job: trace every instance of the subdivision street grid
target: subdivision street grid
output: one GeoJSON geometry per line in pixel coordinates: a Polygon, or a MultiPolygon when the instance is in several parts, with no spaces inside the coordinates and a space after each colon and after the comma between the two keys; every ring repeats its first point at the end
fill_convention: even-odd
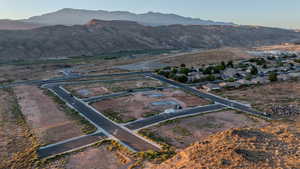
{"type": "MultiPolygon", "coordinates": [[[[117,141],[122,145],[135,152],[138,151],[145,151],[150,150],[159,151],[161,146],[137,134],[137,131],[143,128],[149,127],[165,121],[183,117],[192,116],[204,113],[213,112],[229,108],[267,119],[270,119],[265,114],[265,113],[257,111],[248,106],[241,103],[197,90],[187,85],[176,82],[150,72],[131,72],[129,73],[123,73],[100,75],[82,76],[78,75],[69,77],[65,77],[47,80],[39,80],[15,83],[4,86],[0,86],[0,88],[17,86],[18,85],[37,85],[46,88],[55,94],[61,99],[70,107],[79,112],[81,116],[82,116],[97,128],[96,132],[92,134],[70,139],[53,144],[42,147],[38,150],[38,153],[41,158],[48,158],[56,155],[74,151],[91,145],[105,139],[113,139],[117,141]],[[110,94],[109,95],[97,96],[90,98],[80,99],[70,94],[71,93],[62,87],[67,83],[72,83],[70,80],[82,78],[97,77],[127,76],[128,75],[142,75],[146,77],[156,79],[173,87],[178,88],[202,98],[215,102],[209,105],[180,110],[170,113],[163,113],[146,118],[139,119],[129,123],[123,124],[119,124],[111,120],[90,105],[91,102],[93,102],[112,97],[126,96],[131,93],[156,90],[161,88],[155,88],[137,89],[110,94]]],[[[73,82],[77,84],[81,82],[73,82]]],[[[124,79],[125,82],[128,79],[124,79]]]]}

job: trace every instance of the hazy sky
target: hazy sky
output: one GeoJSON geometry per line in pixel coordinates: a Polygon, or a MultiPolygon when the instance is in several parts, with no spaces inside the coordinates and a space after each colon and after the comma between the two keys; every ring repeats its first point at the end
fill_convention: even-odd
{"type": "Polygon", "coordinates": [[[80,8],[78,9],[108,10],[112,11],[119,10],[129,11],[137,13],[144,13],[150,11],[169,13],[173,13],[185,16],[189,16],[197,18],[214,20],[219,21],[229,21],[241,24],[262,25],[275,27],[296,28],[300,29],[300,0],[0,0],[0,19],[6,19],[8,18],[13,19],[26,18],[32,16],[55,11],[62,8],[80,8]]]}

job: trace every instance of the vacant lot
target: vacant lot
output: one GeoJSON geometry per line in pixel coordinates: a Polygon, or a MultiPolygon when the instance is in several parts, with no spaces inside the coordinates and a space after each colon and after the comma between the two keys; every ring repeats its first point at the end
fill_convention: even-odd
{"type": "Polygon", "coordinates": [[[94,107],[112,119],[121,122],[125,122],[163,112],[165,109],[175,108],[176,105],[180,105],[183,108],[199,106],[208,104],[209,102],[207,101],[192,95],[190,95],[180,90],[176,89],[165,89],[161,91],[157,90],[149,92],[141,92],[122,97],[107,99],[93,104],[94,107]]]}
{"type": "Polygon", "coordinates": [[[249,55],[241,49],[231,48],[223,48],[221,49],[209,50],[205,51],[195,54],[189,54],[172,57],[162,58],[160,61],[161,63],[170,65],[175,66],[177,66],[183,63],[189,66],[200,66],[204,64],[219,63],[223,61],[237,60],[241,59],[250,58],[251,56],[249,55]]]}
{"type": "Polygon", "coordinates": [[[265,46],[259,47],[254,49],[264,51],[277,50],[292,51],[298,51],[299,53],[300,49],[300,45],[290,44],[286,45],[279,45],[265,46]]]}
{"type": "Polygon", "coordinates": [[[78,125],[76,121],[69,116],[67,116],[63,109],[56,103],[55,103],[53,99],[45,94],[44,91],[34,86],[21,86],[14,88],[22,111],[28,123],[33,130],[40,139],[42,144],[47,144],[56,142],[64,140],[70,138],[85,134],[81,130],[80,126],[78,125]]]}
{"type": "Polygon", "coordinates": [[[22,112],[20,111],[18,103],[12,89],[8,89],[4,90],[0,90],[0,169],[13,168],[32,168],[34,161],[31,161],[36,157],[35,150],[39,144],[37,139],[32,134],[25,120],[22,115],[22,112]]]}
{"type": "Polygon", "coordinates": [[[70,85],[66,86],[66,90],[67,89],[73,93],[73,94],[82,98],[83,97],[89,97],[96,96],[113,93],[116,92],[124,91],[132,89],[140,88],[159,87],[165,85],[159,81],[151,79],[144,78],[138,77],[127,77],[127,79],[125,82],[126,77],[122,77],[122,79],[120,82],[119,80],[115,81],[113,81],[117,79],[111,77],[111,81],[109,80],[105,82],[90,83],[75,85],[70,85]]]}
{"type": "Polygon", "coordinates": [[[277,114],[275,111],[276,107],[283,107],[283,111],[285,106],[292,106],[285,111],[300,111],[300,81],[296,81],[292,82],[278,82],[260,86],[255,86],[244,88],[237,90],[226,90],[216,93],[231,99],[244,101],[252,104],[256,108],[262,111],[267,112],[273,114],[276,118],[277,114]],[[294,110],[288,110],[290,109],[296,109],[294,110]]]}
{"type": "Polygon", "coordinates": [[[54,77],[57,77],[57,74],[56,69],[59,69],[59,66],[51,65],[44,66],[42,65],[38,65],[31,66],[33,65],[23,66],[16,66],[11,65],[7,66],[0,66],[0,83],[3,82],[21,81],[26,80],[37,80],[46,79],[54,77]]]}
{"type": "Polygon", "coordinates": [[[140,133],[153,139],[159,142],[166,143],[173,146],[177,148],[184,148],[195,142],[200,140],[208,136],[231,128],[247,127],[260,127],[267,124],[267,123],[261,120],[253,119],[243,114],[240,114],[233,111],[220,111],[222,112],[217,112],[204,115],[174,120],[169,121],[160,124],[156,126],[150,127],[151,128],[141,130],[140,133]]]}
{"type": "Polygon", "coordinates": [[[58,160],[50,162],[45,166],[42,168],[49,169],[54,169],[52,168],[61,169],[127,169],[133,162],[133,160],[122,152],[118,150],[112,150],[110,149],[110,145],[106,144],[103,145],[94,147],[90,147],[83,150],[79,152],[72,153],[58,160]]]}

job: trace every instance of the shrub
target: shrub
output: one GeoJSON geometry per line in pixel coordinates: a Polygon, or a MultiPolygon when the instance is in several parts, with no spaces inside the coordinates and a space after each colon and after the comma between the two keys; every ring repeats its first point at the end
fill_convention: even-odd
{"type": "Polygon", "coordinates": [[[190,71],[188,68],[181,68],[180,71],[180,73],[185,74],[187,75],[190,71]]]}
{"type": "Polygon", "coordinates": [[[269,80],[272,81],[277,81],[278,80],[277,77],[277,73],[275,72],[273,72],[269,74],[269,80]]]}
{"type": "Polygon", "coordinates": [[[186,76],[177,76],[175,80],[180,81],[178,82],[186,83],[188,79],[186,76]]]}

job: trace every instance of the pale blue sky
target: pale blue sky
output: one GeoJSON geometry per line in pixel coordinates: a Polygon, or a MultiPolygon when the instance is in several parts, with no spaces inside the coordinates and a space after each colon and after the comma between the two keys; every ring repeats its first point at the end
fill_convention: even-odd
{"type": "Polygon", "coordinates": [[[300,0],[0,0],[0,19],[6,19],[8,18],[13,19],[26,18],[32,16],[55,11],[62,8],[72,8],[102,10],[106,10],[113,11],[118,10],[129,11],[137,13],[144,13],[150,11],[169,13],[173,13],[185,16],[189,16],[203,19],[207,19],[219,21],[231,21],[239,24],[260,25],[276,27],[295,28],[300,29],[300,0]]]}

